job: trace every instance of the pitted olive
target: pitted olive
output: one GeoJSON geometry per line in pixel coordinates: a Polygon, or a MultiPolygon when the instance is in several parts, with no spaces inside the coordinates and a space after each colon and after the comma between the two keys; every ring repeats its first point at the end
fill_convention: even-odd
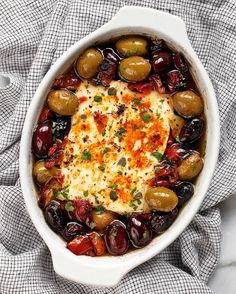
{"type": "Polygon", "coordinates": [[[156,187],[154,188],[149,188],[146,193],[145,195],[145,199],[150,209],[154,209],[159,211],[166,212],[172,211],[177,205],[178,203],[178,198],[175,192],[165,187],[156,187]]]}
{"type": "Polygon", "coordinates": [[[55,176],[58,171],[59,170],[55,167],[51,168],[52,169],[47,169],[45,166],[45,162],[46,161],[42,160],[35,163],[33,169],[33,175],[35,178],[38,184],[43,184],[49,180],[54,176],[55,176]]]}
{"type": "Polygon", "coordinates": [[[110,223],[116,219],[115,214],[112,212],[107,210],[100,214],[97,213],[96,210],[93,210],[91,214],[92,220],[94,222],[95,226],[96,229],[101,230],[105,229],[110,223]]]}
{"type": "Polygon", "coordinates": [[[188,158],[183,159],[180,165],[177,169],[177,171],[179,175],[180,180],[187,181],[193,180],[201,171],[203,167],[203,160],[198,152],[194,152],[187,157],[188,158]]]}
{"type": "Polygon", "coordinates": [[[60,115],[64,115],[66,116],[73,115],[75,112],[79,104],[79,101],[76,95],[68,90],[61,89],[59,90],[54,90],[49,92],[47,99],[48,105],[50,109],[60,115]]]}
{"type": "Polygon", "coordinates": [[[76,64],[77,73],[78,73],[80,77],[87,79],[94,77],[98,72],[99,70],[100,65],[102,64],[103,58],[102,53],[98,50],[95,48],[90,48],[86,50],[80,56],[77,61],[76,64]]]}
{"type": "Polygon", "coordinates": [[[177,92],[177,93],[173,95],[173,102],[174,108],[176,112],[185,117],[194,117],[200,115],[203,111],[203,103],[201,97],[192,91],[188,90],[188,91],[177,92]]]}
{"type": "Polygon", "coordinates": [[[128,36],[120,39],[116,42],[116,48],[120,55],[124,56],[122,57],[135,56],[145,56],[148,52],[148,43],[146,39],[142,37],[136,36],[128,36]]]}
{"type": "Polygon", "coordinates": [[[132,82],[136,82],[141,81],[147,78],[151,70],[151,66],[149,62],[142,57],[136,56],[132,56],[134,57],[129,57],[124,59],[120,62],[119,69],[119,73],[121,77],[128,81],[132,82]]]}

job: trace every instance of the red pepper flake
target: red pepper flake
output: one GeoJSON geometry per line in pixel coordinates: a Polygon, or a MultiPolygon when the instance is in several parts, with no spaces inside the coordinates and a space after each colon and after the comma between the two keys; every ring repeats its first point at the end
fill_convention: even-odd
{"type": "Polygon", "coordinates": [[[85,96],[82,96],[77,99],[79,99],[79,103],[82,103],[88,100],[89,99],[85,96]]]}
{"type": "Polygon", "coordinates": [[[105,115],[98,112],[94,112],[93,116],[98,130],[100,134],[101,132],[102,134],[102,132],[107,125],[108,121],[108,117],[105,115]]]}

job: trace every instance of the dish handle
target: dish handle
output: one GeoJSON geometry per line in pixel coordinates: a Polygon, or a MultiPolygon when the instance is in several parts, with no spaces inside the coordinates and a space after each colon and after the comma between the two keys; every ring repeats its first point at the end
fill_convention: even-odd
{"type": "Polygon", "coordinates": [[[118,27],[120,28],[124,27],[129,28],[136,27],[153,29],[154,28],[158,28],[158,31],[165,36],[169,36],[173,39],[178,43],[182,44],[183,47],[189,47],[189,49],[193,49],[188,38],[186,26],[184,21],[179,17],[166,12],[150,8],[133,6],[123,6],[107,24],[109,25],[109,29],[118,27]]]}
{"type": "Polygon", "coordinates": [[[92,285],[98,287],[114,287],[119,283],[126,273],[130,271],[135,265],[125,262],[120,261],[119,264],[117,261],[113,261],[111,256],[103,257],[97,257],[95,260],[94,257],[84,256],[76,256],[68,250],[66,253],[65,250],[58,250],[58,248],[49,247],[51,254],[54,269],[57,274],[69,280],[87,285],[92,285]],[[104,262],[104,258],[110,259],[104,262]]]}

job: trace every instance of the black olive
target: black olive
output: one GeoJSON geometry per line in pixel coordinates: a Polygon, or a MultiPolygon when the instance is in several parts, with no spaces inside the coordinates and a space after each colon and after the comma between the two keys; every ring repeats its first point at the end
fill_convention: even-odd
{"type": "Polygon", "coordinates": [[[182,206],[185,203],[193,196],[194,192],[194,187],[192,183],[184,181],[179,183],[175,186],[173,188],[178,198],[178,206],[182,206]]]}
{"type": "Polygon", "coordinates": [[[71,126],[71,118],[66,116],[62,117],[60,116],[56,116],[54,122],[53,132],[54,134],[54,139],[56,138],[62,140],[63,140],[65,136],[67,136],[70,130],[71,126]]]}
{"type": "Polygon", "coordinates": [[[150,223],[152,230],[157,233],[161,233],[168,229],[170,226],[174,221],[178,214],[178,209],[176,208],[170,212],[155,212],[152,217],[150,223]]]}
{"type": "Polygon", "coordinates": [[[53,200],[49,202],[46,207],[44,213],[46,221],[51,228],[56,232],[63,232],[61,231],[65,228],[67,220],[67,216],[66,212],[62,207],[61,209],[60,203],[54,200],[53,200]]]}

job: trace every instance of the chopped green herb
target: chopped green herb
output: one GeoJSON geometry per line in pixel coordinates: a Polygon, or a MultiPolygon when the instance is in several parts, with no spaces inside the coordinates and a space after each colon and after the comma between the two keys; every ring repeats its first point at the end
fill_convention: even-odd
{"type": "Polygon", "coordinates": [[[111,234],[114,238],[115,237],[117,236],[117,231],[112,231],[111,234]]]}
{"type": "Polygon", "coordinates": [[[94,222],[90,222],[89,226],[92,230],[93,228],[94,230],[95,224],[94,222]]]}
{"type": "Polygon", "coordinates": [[[105,167],[104,166],[100,166],[98,167],[103,173],[105,171],[105,167]]]}
{"type": "Polygon", "coordinates": [[[126,67],[123,63],[122,65],[122,70],[125,71],[126,69],[126,67]]]}
{"type": "Polygon", "coordinates": [[[116,172],[120,175],[123,175],[122,171],[120,171],[116,172]]]}
{"type": "Polygon", "coordinates": [[[144,198],[143,197],[142,193],[140,192],[139,192],[135,194],[134,199],[137,200],[144,198]]]}
{"type": "Polygon", "coordinates": [[[119,186],[117,184],[113,184],[109,187],[114,190],[115,189],[119,186]]]}
{"type": "Polygon", "coordinates": [[[123,157],[119,159],[121,160],[118,161],[118,165],[123,166],[123,167],[126,166],[126,159],[127,158],[123,157]]]}
{"type": "Polygon", "coordinates": [[[162,103],[166,100],[162,99],[161,98],[160,103],[162,103]]]}
{"type": "Polygon", "coordinates": [[[133,51],[135,55],[138,53],[138,47],[135,47],[133,51]]]}
{"type": "Polygon", "coordinates": [[[148,236],[148,232],[146,230],[143,234],[143,238],[146,239],[148,236]]]}
{"type": "Polygon", "coordinates": [[[75,210],[74,209],[74,207],[71,201],[68,201],[65,205],[65,209],[70,212],[71,211],[75,210]]]}
{"type": "Polygon", "coordinates": [[[155,173],[159,173],[161,169],[159,168],[161,167],[157,167],[155,171],[155,173]]]}
{"type": "Polygon", "coordinates": [[[103,129],[102,134],[102,136],[105,136],[106,134],[106,129],[103,129]]]}
{"type": "Polygon", "coordinates": [[[159,162],[162,158],[163,154],[158,151],[156,151],[152,153],[152,157],[153,155],[159,162]]]}
{"type": "Polygon", "coordinates": [[[60,193],[65,199],[68,199],[69,191],[69,185],[64,186],[61,190],[60,193]]]}
{"type": "Polygon", "coordinates": [[[148,123],[151,119],[151,115],[147,113],[144,113],[144,115],[143,113],[141,117],[144,122],[148,123]]]}
{"type": "Polygon", "coordinates": [[[82,154],[81,159],[84,160],[91,160],[91,156],[90,152],[86,149],[85,149],[82,154]]]}
{"type": "Polygon", "coordinates": [[[137,129],[137,125],[135,123],[133,126],[133,130],[136,130],[137,129]]]}
{"type": "Polygon", "coordinates": [[[95,208],[95,213],[98,215],[100,215],[104,213],[105,209],[102,205],[99,206],[95,208]]]}
{"type": "Polygon", "coordinates": [[[102,156],[104,156],[109,150],[108,146],[107,148],[106,146],[102,153],[102,156]]]}
{"type": "Polygon", "coordinates": [[[140,101],[136,99],[132,100],[133,103],[137,105],[142,105],[141,101],[140,101]]]}
{"type": "Polygon", "coordinates": [[[95,195],[94,194],[95,201],[98,205],[99,203],[99,201],[97,196],[95,195]]]}
{"type": "Polygon", "coordinates": [[[132,196],[136,190],[136,187],[132,189],[130,193],[132,196]]]}
{"type": "Polygon", "coordinates": [[[140,199],[137,199],[137,203],[140,205],[142,203],[140,199]]]}
{"type": "Polygon", "coordinates": [[[80,117],[82,118],[80,119],[86,119],[87,117],[87,115],[86,114],[82,114],[80,117]]]}
{"type": "Polygon", "coordinates": [[[122,127],[123,128],[121,128],[113,135],[119,138],[122,138],[122,134],[127,131],[126,130],[126,129],[122,127]]]}
{"type": "Polygon", "coordinates": [[[116,199],[117,201],[118,197],[115,191],[113,190],[111,190],[110,193],[110,199],[115,201],[116,199]]]}
{"type": "Polygon", "coordinates": [[[134,200],[130,200],[129,206],[133,208],[135,210],[137,210],[138,206],[134,203],[134,200]]]}
{"type": "Polygon", "coordinates": [[[60,193],[58,190],[54,189],[53,190],[53,195],[54,197],[58,197],[60,193]]]}
{"type": "Polygon", "coordinates": [[[175,140],[177,141],[175,142],[180,142],[180,136],[178,136],[180,135],[176,136],[175,140]]]}
{"type": "Polygon", "coordinates": [[[97,102],[101,102],[102,101],[102,97],[100,96],[94,96],[94,101],[97,102]]]}
{"type": "Polygon", "coordinates": [[[115,96],[117,92],[117,91],[114,87],[110,87],[108,90],[108,95],[115,96]]]}
{"type": "Polygon", "coordinates": [[[158,112],[156,115],[156,118],[160,118],[160,114],[158,112]]]}
{"type": "Polygon", "coordinates": [[[53,141],[56,141],[56,126],[54,122],[53,123],[52,129],[53,141]]]}
{"type": "Polygon", "coordinates": [[[129,57],[130,55],[131,54],[129,48],[125,53],[124,57],[129,57]]]}
{"type": "Polygon", "coordinates": [[[86,198],[88,195],[88,190],[84,191],[83,190],[83,194],[86,198]]]}

